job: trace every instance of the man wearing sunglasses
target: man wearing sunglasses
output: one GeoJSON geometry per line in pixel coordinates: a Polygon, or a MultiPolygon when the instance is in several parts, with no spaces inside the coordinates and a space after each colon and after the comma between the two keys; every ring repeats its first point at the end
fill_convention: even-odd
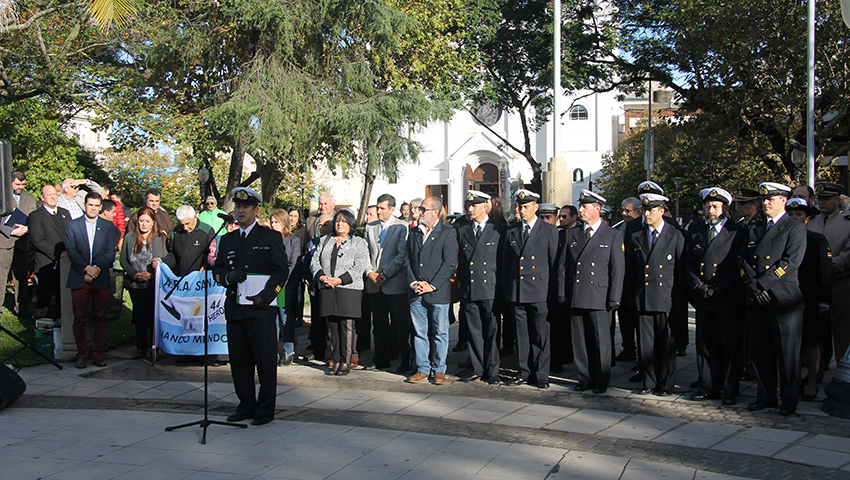
{"type": "Polygon", "coordinates": [[[213,232],[218,232],[224,221],[218,214],[225,214],[225,212],[217,207],[217,200],[212,195],[206,198],[204,205],[205,210],[199,214],[197,220],[200,222],[210,226],[213,232]]]}

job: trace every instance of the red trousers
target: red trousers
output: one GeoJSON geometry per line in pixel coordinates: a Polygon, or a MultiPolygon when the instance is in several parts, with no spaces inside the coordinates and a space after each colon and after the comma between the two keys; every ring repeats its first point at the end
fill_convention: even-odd
{"type": "Polygon", "coordinates": [[[90,302],[93,325],[92,352],[93,357],[102,357],[104,353],[104,348],[107,332],[107,321],[106,316],[110,293],[110,289],[97,289],[89,283],[78,289],[71,290],[74,318],[73,331],[77,349],[77,358],[87,358],[89,353],[86,345],[87,341],[87,329],[86,325],[90,302]]]}

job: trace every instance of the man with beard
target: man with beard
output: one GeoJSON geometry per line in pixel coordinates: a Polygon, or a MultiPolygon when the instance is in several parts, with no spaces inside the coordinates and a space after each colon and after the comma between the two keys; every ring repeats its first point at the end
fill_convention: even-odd
{"type": "Polygon", "coordinates": [[[728,208],[732,201],[732,195],[720,187],[701,189],[700,194],[703,201],[704,222],[694,222],[687,231],[687,268],[689,285],[693,298],[692,303],[696,310],[696,338],[698,381],[698,391],[690,396],[690,400],[699,401],[723,398],[723,405],[734,405],[738,394],[743,352],[744,320],[743,316],[744,304],[743,287],[737,265],[737,255],[746,230],[728,219],[728,208]]]}

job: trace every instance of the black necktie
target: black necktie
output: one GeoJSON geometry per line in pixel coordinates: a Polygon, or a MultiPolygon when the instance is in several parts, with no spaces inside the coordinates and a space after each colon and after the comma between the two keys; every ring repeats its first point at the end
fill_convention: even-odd
{"type": "Polygon", "coordinates": [[[527,225],[524,226],[523,235],[523,242],[526,243],[529,237],[530,233],[530,227],[527,225]]]}
{"type": "Polygon", "coordinates": [[[652,229],[651,234],[651,248],[655,248],[654,247],[657,241],[659,233],[656,229],[652,229]]]}
{"type": "Polygon", "coordinates": [[[709,242],[710,242],[715,238],[718,233],[716,228],[713,226],[712,226],[709,231],[709,242]]]}
{"type": "Polygon", "coordinates": [[[585,237],[586,243],[589,242],[592,236],[592,232],[593,232],[592,228],[588,228],[586,229],[585,230],[585,237]]]}
{"type": "Polygon", "coordinates": [[[476,225],[475,233],[475,237],[477,240],[480,236],[482,229],[482,228],[480,224],[478,224],[479,225],[476,225]]]}

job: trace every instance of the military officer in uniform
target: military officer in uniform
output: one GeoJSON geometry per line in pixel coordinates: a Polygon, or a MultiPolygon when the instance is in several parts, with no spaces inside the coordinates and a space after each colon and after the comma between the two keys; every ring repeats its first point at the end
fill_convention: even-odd
{"type": "Polygon", "coordinates": [[[676,346],[669,320],[669,314],[686,301],[686,275],[684,262],[685,238],[679,230],[664,220],[664,206],[668,198],[660,194],[648,193],[640,195],[646,225],[632,234],[627,246],[626,259],[631,276],[625,279],[629,283],[638,315],[639,355],[640,372],[643,377],[643,387],[636,392],[642,395],[654,392],[662,397],[672,395],[676,365],[676,346]]]}
{"type": "Polygon", "coordinates": [[[579,215],[583,224],[574,226],[567,231],[564,249],[559,258],[557,281],[558,303],[569,305],[574,360],[578,375],[578,384],[572,389],[577,392],[593,389],[594,394],[607,392],[610,375],[612,356],[611,324],[612,320],[611,312],[620,306],[625,268],[624,247],[621,233],[603,222],[601,218],[601,208],[606,199],[588,190],[582,190],[579,197],[579,215]]]}
{"type": "Polygon", "coordinates": [[[785,417],[795,413],[798,400],[798,387],[800,375],[800,357],[804,301],[798,282],[798,271],[803,259],[807,243],[805,225],[790,218],[785,210],[791,187],[767,181],[759,186],[766,216],[765,220],[749,227],[739,257],[742,277],[746,286],[748,340],[758,382],[757,399],[746,407],[752,411],[777,407],[777,368],[781,402],[779,413],[785,417]]]}
{"type": "Polygon", "coordinates": [[[759,191],[745,188],[740,188],[735,198],[737,212],[740,216],[738,223],[745,227],[751,224],[755,224],[764,217],[760,211],[759,196],[759,191]]]}
{"type": "Polygon", "coordinates": [[[245,187],[238,187],[231,192],[235,203],[235,216],[239,229],[224,235],[219,243],[219,252],[213,270],[214,280],[227,288],[225,310],[231,370],[234,386],[239,402],[236,412],[226,419],[231,423],[253,418],[252,425],[262,425],[270,422],[273,418],[275,406],[277,345],[276,322],[278,308],[270,305],[278,295],[288,276],[286,259],[279,233],[258,224],[256,220],[262,198],[256,191],[245,187]],[[257,292],[247,291],[244,298],[237,301],[240,285],[248,278],[248,274],[268,275],[265,285],[257,292]],[[260,384],[259,394],[255,395],[254,377],[255,367],[260,384]]]}
{"type": "Polygon", "coordinates": [[[733,200],[729,192],[719,186],[700,190],[705,221],[693,222],[687,232],[687,258],[686,262],[688,281],[696,314],[696,333],[697,367],[699,376],[697,392],[690,396],[691,400],[723,399],[723,405],[734,405],[738,394],[742,363],[745,320],[743,286],[737,263],[737,255],[747,230],[728,219],[729,207],[733,200]]]}
{"type": "Polygon", "coordinates": [[[461,309],[465,312],[469,333],[469,350],[472,373],[460,379],[461,382],[471,382],[479,379],[493,385],[500,383],[499,376],[500,359],[498,345],[496,318],[493,313],[494,302],[498,291],[501,258],[506,229],[506,224],[492,221],[486,212],[491,208],[491,198],[488,194],[474,190],[469,190],[466,197],[467,215],[471,221],[457,228],[458,254],[457,279],[460,291],[460,299],[461,309]]]}
{"type": "Polygon", "coordinates": [[[550,345],[549,328],[547,320],[548,309],[547,302],[552,299],[549,290],[549,277],[555,263],[558,244],[557,228],[537,218],[539,195],[525,189],[520,189],[515,194],[516,210],[519,222],[507,231],[502,264],[506,277],[504,292],[514,313],[519,365],[518,375],[504,385],[512,386],[534,383],[541,389],[549,388],[550,345]]]}
{"type": "Polygon", "coordinates": [[[833,272],[832,289],[832,300],[830,304],[829,315],[834,345],[835,358],[842,359],[850,344],[850,219],[839,210],[840,195],[847,193],[844,186],[833,183],[823,182],[817,184],[815,190],[822,215],[813,218],[808,222],[807,227],[809,231],[823,234],[828,240],[832,254],[832,268],[833,272]]]}

